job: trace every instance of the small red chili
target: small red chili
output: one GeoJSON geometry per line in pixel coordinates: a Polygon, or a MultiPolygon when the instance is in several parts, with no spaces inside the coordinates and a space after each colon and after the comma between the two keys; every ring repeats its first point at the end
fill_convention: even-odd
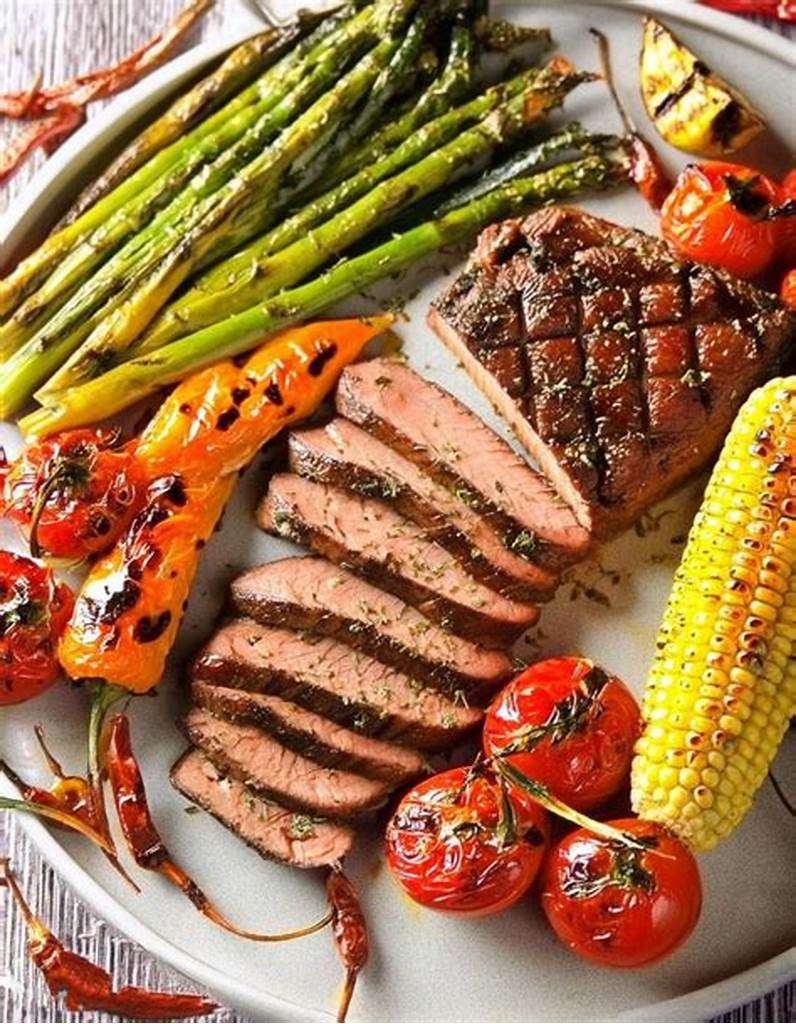
{"type": "Polygon", "coordinates": [[[629,161],[629,176],[643,197],[656,213],[660,210],[672,187],[672,183],[657,153],[650,143],[639,133],[617,91],[612,73],[609,40],[600,30],[591,27],[590,31],[597,42],[602,75],[623,125],[627,136],[626,145],[629,161]]]}
{"type": "Polygon", "coordinates": [[[106,756],[106,767],[120,824],[129,850],[139,867],[159,873],[182,892],[204,916],[227,931],[244,938],[259,942],[275,942],[286,941],[314,933],[327,925],[333,919],[330,913],[310,926],[284,933],[265,934],[244,929],[230,922],[213,904],[204,892],[182,868],[174,862],[153,821],[147,800],[145,786],[138,762],[133,752],[128,718],[123,714],[116,714],[109,723],[109,737],[106,756]]]}
{"type": "Polygon", "coordinates": [[[367,925],[356,890],[350,880],[338,869],[333,869],[328,874],[326,884],[327,894],[332,915],[332,927],[335,944],[341,961],[346,973],[344,987],[338,1010],[337,1022],[345,1021],[353,994],[357,978],[367,961],[369,952],[369,945],[367,925]]]}
{"type": "Polygon", "coordinates": [[[24,898],[7,860],[2,863],[3,876],[0,882],[8,887],[26,923],[28,935],[28,949],[31,959],[41,971],[53,998],[64,992],[66,1009],[75,1012],[98,1011],[126,1016],[136,1020],[167,1021],[208,1014],[217,1009],[217,1005],[201,995],[153,992],[139,987],[126,986],[114,992],[110,974],[85,958],[67,949],[32,911],[24,898]]]}

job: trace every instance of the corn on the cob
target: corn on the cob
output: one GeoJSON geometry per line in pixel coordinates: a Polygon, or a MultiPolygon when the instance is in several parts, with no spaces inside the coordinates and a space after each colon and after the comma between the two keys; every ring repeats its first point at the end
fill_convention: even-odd
{"type": "Polygon", "coordinates": [[[697,851],[710,849],[742,820],[764,778],[796,705],[796,472],[796,376],[773,381],[754,392],[743,407],[726,442],[693,525],[660,630],[643,704],[644,729],[636,748],[632,774],[632,803],[638,816],[664,824],[697,851]]]}

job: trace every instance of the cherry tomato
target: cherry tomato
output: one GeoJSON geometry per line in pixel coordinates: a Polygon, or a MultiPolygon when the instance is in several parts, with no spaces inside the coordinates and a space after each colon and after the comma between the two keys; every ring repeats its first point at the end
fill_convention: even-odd
{"type": "Polygon", "coordinates": [[[66,585],[56,582],[50,569],[39,565],[27,558],[5,551],[0,551],[0,705],[13,704],[35,697],[52,685],[59,673],[55,655],[56,643],[70,616],[73,604],[73,595],[66,585]]]}
{"type": "Polygon", "coordinates": [[[781,222],[771,214],[779,208],[781,197],[780,188],[763,174],[741,165],[717,161],[686,166],[662,208],[661,230],[665,239],[684,257],[724,269],[742,278],[754,278],[769,266],[777,253],[782,233],[781,222]]]}
{"type": "Polygon", "coordinates": [[[701,884],[696,861],[687,848],[659,825],[633,818],[610,823],[619,829],[649,843],[649,849],[640,851],[595,836],[582,828],[565,836],[549,853],[542,871],[541,901],[548,920],[559,938],[574,952],[584,958],[607,966],[627,968],[644,966],[669,955],[688,938],[697,923],[701,907],[701,884]]]}
{"type": "MultiPolygon", "coordinates": [[[[787,266],[796,264],[796,216],[788,216],[781,219],[780,255],[783,263],[787,266]]],[[[786,203],[790,201],[796,203],[796,168],[787,174],[781,183],[780,190],[780,203],[786,203]]]]}
{"type": "Polygon", "coordinates": [[[783,303],[791,309],[796,311],[796,269],[791,269],[786,274],[782,282],[780,292],[780,297],[783,303]]]}
{"type": "Polygon", "coordinates": [[[627,782],[634,744],[640,729],[640,713],[634,697],[617,677],[608,675],[585,658],[562,657],[540,662],[520,674],[499,693],[487,711],[484,730],[484,750],[488,756],[504,755],[524,774],[545,785],[553,795],[577,810],[588,810],[614,796],[627,782]]]}
{"type": "Polygon", "coordinates": [[[57,557],[81,559],[110,547],[121,534],[140,505],[144,492],[134,455],[129,448],[120,446],[115,432],[80,429],[58,435],[24,449],[17,460],[3,468],[2,506],[5,515],[16,522],[30,539],[31,553],[37,557],[42,553],[57,557]]]}
{"type": "Polygon", "coordinates": [[[386,829],[386,859],[395,878],[411,898],[427,908],[472,916],[496,913],[514,904],[527,890],[538,873],[550,831],[545,811],[528,799],[514,800],[485,768],[478,766],[451,769],[417,784],[403,799],[386,829]]]}

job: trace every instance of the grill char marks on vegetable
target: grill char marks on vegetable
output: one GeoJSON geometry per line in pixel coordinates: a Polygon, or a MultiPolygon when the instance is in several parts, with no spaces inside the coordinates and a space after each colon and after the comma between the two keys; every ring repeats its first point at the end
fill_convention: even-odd
{"type": "Polygon", "coordinates": [[[234,581],[231,588],[232,603],[237,611],[263,624],[306,630],[332,637],[375,656],[381,661],[435,687],[472,693],[484,689],[490,691],[509,678],[512,672],[511,660],[504,653],[486,649],[444,630],[396,596],[383,591],[348,571],[324,559],[308,556],[278,560],[253,569],[234,581]]]}
{"type": "Polygon", "coordinates": [[[428,536],[455,555],[475,578],[508,597],[524,601],[547,600],[553,596],[558,577],[516,553],[488,520],[457,494],[437,482],[398,452],[349,421],[337,419],[325,428],[294,433],[290,439],[290,467],[299,474],[385,501],[426,530],[428,536]]]}
{"type": "Polygon", "coordinates": [[[488,647],[506,647],[538,619],[538,608],[503,597],[472,578],[444,548],[427,538],[425,531],[384,503],[289,474],[278,474],[272,479],[268,493],[258,509],[258,521],[265,530],[306,545],[335,562],[355,567],[362,575],[414,605],[433,620],[488,647]]]}
{"type": "Polygon", "coordinates": [[[188,799],[202,807],[264,857],[302,868],[316,868],[337,863],[345,857],[353,845],[354,835],[349,827],[290,810],[258,796],[237,780],[224,777],[200,751],[188,750],[173,766],[170,776],[173,786],[188,799]]]}
{"type": "Polygon", "coordinates": [[[584,525],[598,537],[617,532],[709,460],[727,432],[742,400],[756,385],[773,374],[796,333],[796,319],[767,293],[715,270],[675,260],[662,241],[561,206],[492,226],[483,233],[468,267],[434,303],[429,323],[501,412],[584,525]]]}
{"type": "Polygon", "coordinates": [[[259,625],[251,620],[237,619],[219,629],[200,653],[194,665],[194,677],[229,687],[278,695],[356,731],[406,743],[423,750],[450,749],[481,721],[482,713],[423,685],[418,681],[332,639],[307,636],[287,630],[259,625]]]}
{"type": "MultiPolygon", "coordinates": [[[[347,368],[341,377],[336,396],[337,411],[400,452],[442,484],[454,490],[491,521],[514,551],[553,570],[584,557],[590,538],[547,481],[518,456],[495,432],[450,394],[404,365],[386,360],[373,360],[347,368]]],[[[499,339],[503,329],[494,315],[488,325],[489,335],[499,339]]]]}

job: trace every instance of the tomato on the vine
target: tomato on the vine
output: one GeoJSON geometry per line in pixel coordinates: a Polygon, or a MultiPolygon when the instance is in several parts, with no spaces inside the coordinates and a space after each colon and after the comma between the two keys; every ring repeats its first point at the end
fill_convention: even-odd
{"type": "Polygon", "coordinates": [[[634,744],[640,730],[640,713],[634,697],[618,678],[607,674],[587,659],[575,657],[558,657],[539,662],[520,674],[501,691],[488,709],[484,729],[484,749],[487,755],[505,757],[527,776],[545,785],[554,796],[579,811],[591,809],[618,793],[627,782],[634,744]]]}
{"type": "Polygon", "coordinates": [[[419,783],[404,797],[386,829],[386,860],[396,880],[413,900],[428,908],[471,916],[491,914],[506,909],[523,896],[537,875],[550,832],[546,812],[526,797],[513,797],[485,766],[477,764],[443,772],[419,783]]]}
{"type": "Polygon", "coordinates": [[[67,586],[55,580],[51,570],[21,556],[0,550],[0,705],[13,704],[32,698],[43,692],[56,680],[59,671],[55,653],[57,640],[69,619],[73,604],[73,595],[67,586]]]}
{"type": "Polygon", "coordinates": [[[714,161],[688,165],[681,173],[663,206],[661,217],[661,230],[665,239],[684,257],[724,269],[742,278],[754,278],[763,272],[773,261],[781,247],[785,212],[780,186],[756,170],[737,164],[714,161]]]}
{"type": "Polygon", "coordinates": [[[126,527],[143,499],[144,486],[131,448],[119,444],[118,434],[111,431],[79,429],[60,434],[24,449],[16,460],[2,468],[0,506],[3,514],[17,523],[29,538],[32,554],[75,559],[81,559],[110,547],[126,527]]]}
{"type": "Polygon", "coordinates": [[[610,823],[648,847],[640,850],[601,838],[581,828],[567,835],[549,852],[541,876],[541,902],[548,919],[559,938],[574,952],[583,958],[608,966],[626,968],[640,967],[668,956],[687,939],[698,921],[701,907],[701,885],[696,860],[687,848],[658,824],[633,818],[610,823]]]}

